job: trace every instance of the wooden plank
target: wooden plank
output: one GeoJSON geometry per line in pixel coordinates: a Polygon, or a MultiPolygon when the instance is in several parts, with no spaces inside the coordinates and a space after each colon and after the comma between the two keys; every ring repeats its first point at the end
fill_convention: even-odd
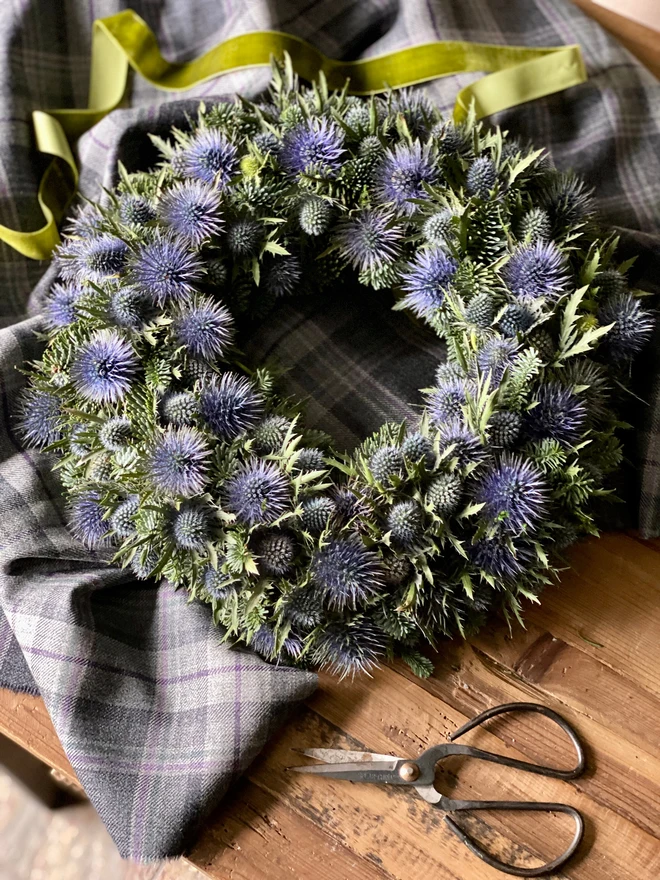
{"type": "Polygon", "coordinates": [[[11,739],[48,765],[77,782],[75,773],[64,752],[42,698],[26,694],[19,694],[0,688],[0,732],[11,739]]]}
{"type": "Polygon", "coordinates": [[[597,21],[613,35],[652,72],[660,78],[660,35],[655,31],[641,24],[600,6],[590,0],[572,0],[582,10],[597,21]]]}

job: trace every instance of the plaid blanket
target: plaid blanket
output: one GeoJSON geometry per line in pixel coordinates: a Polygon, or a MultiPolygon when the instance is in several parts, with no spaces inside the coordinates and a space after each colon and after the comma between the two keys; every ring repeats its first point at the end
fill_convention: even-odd
{"type": "MultiPolygon", "coordinates": [[[[314,675],[269,666],[250,654],[221,647],[206,610],[164,586],[135,584],[75,543],[67,533],[58,485],[47,457],[22,451],[12,428],[11,411],[24,380],[16,369],[38,354],[39,304],[53,271],[0,245],[0,371],[2,412],[0,422],[0,684],[41,693],[72,764],[123,855],[149,860],[182,852],[200,822],[261,747],[276,720],[315,688],[314,675]]],[[[521,138],[550,147],[558,167],[576,169],[596,188],[601,217],[621,234],[623,252],[641,255],[633,271],[638,286],[657,292],[660,262],[660,84],[603,30],[565,0],[404,0],[253,0],[249,4],[203,0],[133,0],[132,5],[155,31],[165,57],[187,60],[233,34],[268,28],[289,31],[312,42],[328,55],[349,59],[373,55],[440,38],[543,46],[580,42],[591,78],[579,88],[506,112],[496,120],[521,138]]],[[[442,353],[436,340],[374,299],[346,291],[324,308],[311,301],[286,306],[246,341],[249,357],[283,363],[290,393],[309,399],[308,419],[348,447],[383,421],[412,415],[442,353]]],[[[42,223],[35,196],[43,167],[32,144],[30,114],[33,109],[85,105],[92,19],[121,10],[120,0],[16,0],[0,5],[0,223],[28,230],[42,223]]],[[[200,99],[222,99],[236,90],[255,96],[268,82],[268,71],[253,70],[220,78],[191,91],[184,102],[135,80],[129,105],[116,111],[85,135],[78,144],[82,193],[94,199],[112,182],[118,157],[132,170],[154,159],[146,132],[164,132],[200,99]]],[[[630,417],[636,426],[630,452],[637,495],[626,507],[628,522],[637,519],[644,535],[660,532],[660,332],[639,368],[638,401],[632,401],[630,417]]],[[[468,73],[430,84],[430,97],[449,111],[457,90],[474,77],[468,73]]]]}

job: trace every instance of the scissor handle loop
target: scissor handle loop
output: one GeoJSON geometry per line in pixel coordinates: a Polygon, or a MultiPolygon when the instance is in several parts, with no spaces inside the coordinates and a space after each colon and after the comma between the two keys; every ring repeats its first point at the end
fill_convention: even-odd
{"type": "Polygon", "coordinates": [[[569,805],[556,803],[501,801],[453,801],[445,799],[442,806],[450,811],[475,810],[503,810],[541,812],[560,812],[571,816],[575,823],[575,831],[572,841],[564,852],[553,860],[536,867],[520,867],[503,862],[487,852],[472,838],[449,816],[445,816],[445,821],[454,834],[464,843],[473,854],[492,867],[507,874],[522,877],[537,877],[552,873],[562,867],[573,855],[581,842],[584,831],[584,821],[579,811],[569,805]]]}

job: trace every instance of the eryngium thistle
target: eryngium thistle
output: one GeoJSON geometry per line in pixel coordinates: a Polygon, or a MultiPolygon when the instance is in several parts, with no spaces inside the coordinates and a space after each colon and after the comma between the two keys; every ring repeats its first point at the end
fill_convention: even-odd
{"type": "Polygon", "coordinates": [[[607,269],[597,273],[592,284],[598,288],[601,299],[605,299],[627,292],[628,284],[626,277],[622,273],[615,269],[607,269]]]}
{"type": "Polygon", "coordinates": [[[353,129],[355,133],[359,135],[364,133],[369,130],[371,113],[369,103],[357,99],[347,107],[344,117],[344,122],[353,129]]]}
{"type": "Polygon", "coordinates": [[[529,344],[535,348],[540,358],[545,364],[549,364],[554,360],[556,351],[556,345],[549,333],[544,330],[538,330],[529,336],[529,344]]]}
{"type": "Polygon", "coordinates": [[[446,291],[457,269],[456,261],[439,249],[419,251],[412,263],[408,263],[403,273],[403,290],[408,291],[401,302],[417,316],[423,318],[429,318],[442,305],[446,291]]]}
{"type": "Polygon", "coordinates": [[[129,420],[122,417],[116,416],[109,419],[104,423],[99,431],[99,440],[102,446],[107,450],[111,452],[118,451],[127,445],[131,438],[132,434],[131,424],[129,420]]]}
{"type": "Polygon", "coordinates": [[[392,481],[392,478],[402,477],[404,472],[404,459],[401,450],[393,446],[383,446],[375,451],[371,456],[368,463],[371,472],[375,480],[381,484],[386,485],[392,481]]]}
{"type": "Polygon", "coordinates": [[[534,243],[542,240],[546,241],[550,239],[552,234],[552,224],[551,219],[548,213],[545,209],[538,207],[534,207],[526,212],[521,219],[517,231],[517,236],[519,240],[527,243],[534,243]]]}
{"type": "Polygon", "coordinates": [[[469,193],[485,200],[497,182],[497,172],[493,162],[488,156],[481,156],[473,161],[468,171],[466,178],[466,188],[469,193]]]}
{"type": "Polygon", "coordinates": [[[193,425],[199,412],[199,404],[194,394],[187,392],[172,392],[165,395],[160,404],[161,413],[163,418],[166,423],[178,426],[187,425],[193,425]]]}
{"type": "Polygon", "coordinates": [[[226,263],[222,260],[218,259],[212,259],[205,263],[204,267],[206,278],[206,283],[213,286],[218,287],[224,286],[227,281],[228,275],[228,271],[226,263]]]}
{"type": "Polygon", "coordinates": [[[133,573],[138,580],[146,580],[150,578],[160,561],[159,557],[156,551],[151,549],[147,550],[143,549],[138,551],[131,561],[130,566],[133,573]]]}
{"type": "Polygon", "coordinates": [[[115,402],[121,399],[129,388],[137,370],[138,364],[137,358],[131,343],[114,331],[105,329],[97,331],[88,342],[84,343],[74,357],[70,373],[72,382],[80,394],[87,399],[99,403],[115,402]]]}
{"type": "Polygon", "coordinates": [[[230,576],[218,569],[216,569],[209,565],[205,569],[203,577],[205,590],[211,598],[218,600],[224,599],[234,592],[234,586],[230,576]]]}
{"type": "Polygon", "coordinates": [[[128,253],[128,246],[124,241],[112,235],[104,233],[98,237],[79,241],[77,249],[78,256],[77,265],[78,281],[90,280],[98,282],[109,276],[117,275],[124,269],[128,253]]]}
{"type": "Polygon", "coordinates": [[[73,499],[68,511],[69,527],[75,538],[80,541],[88,548],[93,548],[105,545],[109,543],[107,536],[109,530],[108,523],[104,520],[105,510],[100,503],[100,495],[98,491],[90,490],[84,492],[73,499]]]}
{"type": "Polygon", "coordinates": [[[581,179],[570,172],[551,175],[541,196],[541,202],[548,210],[552,217],[554,226],[558,230],[576,225],[585,219],[593,210],[592,192],[581,179]]]}
{"type": "Polygon", "coordinates": [[[130,273],[136,288],[148,298],[161,306],[170,301],[178,302],[186,299],[194,292],[196,283],[202,278],[203,268],[196,256],[189,252],[184,243],[168,235],[157,233],[151,240],[142,245],[131,260],[130,273]]]}
{"type": "Polygon", "coordinates": [[[423,511],[419,504],[412,500],[405,500],[394,505],[387,516],[387,528],[391,532],[393,542],[399,546],[408,549],[417,543],[423,533],[423,511]]]}
{"type": "Polygon", "coordinates": [[[176,184],[163,195],[159,204],[159,214],[161,219],[183,240],[196,247],[206,240],[219,233],[223,225],[220,207],[220,197],[217,191],[207,184],[197,180],[188,180],[176,184]]]}
{"type": "Polygon", "coordinates": [[[568,270],[566,258],[552,242],[538,241],[531,244],[520,245],[514,252],[502,272],[510,290],[516,295],[527,298],[549,297],[554,299],[565,290],[568,282],[568,270]]]}
{"type": "Polygon", "coordinates": [[[169,427],[155,442],[148,456],[147,463],[147,472],[149,480],[156,489],[173,496],[191,497],[200,493],[207,482],[207,460],[209,449],[204,436],[194,428],[184,426],[176,428],[169,427]]]}
{"type": "Polygon", "coordinates": [[[109,319],[118,326],[130,329],[138,329],[142,327],[146,320],[150,309],[150,305],[144,294],[132,287],[126,286],[118,289],[111,294],[108,309],[109,319]]]}
{"type": "Polygon", "coordinates": [[[277,155],[281,146],[281,142],[275,134],[271,132],[261,132],[253,137],[253,142],[258,149],[265,153],[270,152],[277,155]]]}
{"type": "Polygon", "coordinates": [[[522,419],[520,415],[514,412],[506,411],[501,411],[493,414],[488,422],[489,440],[493,446],[506,448],[512,446],[519,437],[522,425],[522,419]]]}
{"type": "Polygon", "coordinates": [[[292,567],[296,552],[294,543],[290,535],[284,532],[276,531],[261,533],[255,545],[255,553],[258,558],[259,568],[267,574],[279,577],[286,575],[292,567]]]}
{"type": "Polygon", "coordinates": [[[309,585],[294,590],[283,597],[282,602],[282,610],[284,617],[301,630],[310,630],[320,624],[324,614],[320,595],[314,586],[309,585]]]}
{"type": "Polygon", "coordinates": [[[344,134],[336,122],[322,118],[312,118],[302,122],[285,135],[280,154],[280,161],[287,172],[292,174],[321,172],[325,176],[333,176],[339,169],[343,152],[344,134]]]}
{"type": "Polygon", "coordinates": [[[428,408],[429,416],[433,424],[440,426],[446,423],[463,419],[463,408],[466,404],[468,392],[472,390],[472,384],[461,378],[447,380],[436,387],[431,393],[428,400],[428,408]]]}
{"type": "Polygon", "coordinates": [[[255,428],[252,437],[255,450],[263,454],[268,454],[280,451],[291,425],[291,421],[282,416],[274,415],[266,418],[255,428]]]}
{"type": "Polygon", "coordinates": [[[203,389],[200,396],[200,411],[203,418],[219,439],[231,441],[256,425],[260,418],[264,407],[264,399],[249,379],[232,372],[221,375],[220,379],[213,378],[203,389]]]}
{"type": "Polygon", "coordinates": [[[432,481],[427,489],[426,500],[436,514],[440,516],[445,517],[455,512],[459,505],[463,494],[463,483],[459,476],[451,473],[441,474],[432,481]]]}
{"type": "Polygon", "coordinates": [[[73,456],[77,458],[84,458],[90,452],[90,448],[86,439],[88,429],[86,425],[82,424],[76,424],[70,429],[69,438],[69,447],[73,456]]]}
{"type": "Polygon", "coordinates": [[[605,347],[612,360],[630,360],[641,350],[651,337],[654,326],[654,320],[651,313],[643,308],[639,299],[627,292],[609,297],[599,310],[598,318],[601,325],[615,324],[605,337],[605,347]]]}
{"type": "Polygon", "coordinates": [[[55,283],[51,288],[45,300],[43,310],[44,320],[48,328],[55,329],[72,324],[78,317],[76,306],[84,294],[83,289],[75,284],[67,284],[55,283]]]}
{"type": "Polygon", "coordinates": [[[273,629],[269,626],[265,624],[257,629],[252,635],[249,641],[250,648],[257,653],[266,659],[274,659],[276,640],[276,635],[273,629]]]}
{"type": "Polygon", "coordinates": [[[490,327],[495,315],[495,303],[491,294],[487,292],[482,292],[473,297],[468,304],[465,310],[465,317],[466,321],[484,329],[490,327]]]}
{"type": "Polygon", "coordinates": [[[422,229],[422,233],[427,242],[431,245],[437,247],[443,246],[452,229],[452,219],[454,215],[450,209],[444,209],[429,216],[424,223],[422,229]]]}
{"type": "Polygon", "coordinates": [[[448,460],[456,459],[458,466],[462,468],[468,465],[481,462],[486,457],[486,452],[478,436],[458,421],[452,421],[439,427],[440,450],[445,451],[451,447],[448,460]]]}
{"type": "Polygon", "coordinates": [[[523,304],[519,303],[511,303],[506,308],[499,322],[501,332],[506,336],[512,337],[519,333],[525,333],[535,322],[535,317],[533,312],[523,304]]]}
{"type": "Polygon", "coordinates": [[[237,169],[236,147],[217,129],[200,129],[184,150],[182,164],[186,175],[195,179],[221,188],[225,187],[237,169]]]}
{"type": "Polygon", "coordinates": [[[119,207],[119,215],[121,222],[129,225],[142,226],[156,218],[156,212],[152,203],[144,197],[133,195],[125,192],[120,198],[119,207]]]}
{"type": "Polygon", "coordinates": [[[333,216],[333,208],[329,202],[320,198],[308,198],[303,203],[299,212],[299,222],[302,230],[307,234],[311,236],[318,236],[324,233],[328,228],[333,216]]]}
{"type": "Polygon", "coordinates": [[[427,470],[431,470],[435,462],[435,456],[433,444],[429,438],[419,432],[414,432],[406,436],[402,443],[401,450],[404,456],[412,463],[423,462],[427,470]]]}
{"type": "Polygon", "coordinates": [[[412,571],[412,565],[405,556],[393,555],[384,557],[382,561],[385,582],[390,585],[397,586],[403,583],[412,571]]]}
{"type": "Polygon", "coordinates": [[[394,219],[391,213],[366,208],[338,225],[338,240],[341,253],[357,271],[374,270],[395,261],[399,256],[402,237],[402,230],[394,224],[394,219]]]}
{"type": "Polygon", "coordinates": [[[127,538],[133,535],[136,531],[135,517],[139,508],[139,495],[131,495],[117,506],[114,511],[109,520],[109,524],[111,528],[119,538],[127,538]]]}
{"type": "Polygon", "coordinates": [[[425,199],[426,195],[423,183],[433,184],[437,180],[438,171],[429,146],[422,147],[417,140],[412,145],[398,144],[394,150],[388,149],[378,173],[378,182],[376,193],[381,202],[391,204],[400,212],[410,217],[417,209],[411,199],[425,199]]]}
{"type": "Polygon", "coordinates": [[[379,137],[375,135],[364,137],[360,143],[359,148],[359,156],[373,163],[380,159],[384,151],[383,145],[379,137]]]}
{"type": "Polygon", "coordinates": [[[109,455],[101,455],[96,457],[91,464],[89,475],[91,480],[97,483],[102,483],[111,480],[113,472],[113,465],[109,455]]]}
{"type": "Polygon", "coordinates": [[[240,219],[230,225],[227,231],[227,244],[231,253],[238,257],[249,256],[258,252],[263,233],[263,226],[257,221],[246,218],[240,219]]]}
{"type": "Polygon", "coordinates": [[[227,308],[211,299],[200,295],[183,304],[175,314],[172,327],[175,338],[195,358],[202,358],[210,361],[222,357],[233,339],[234,331],[233,319],[227,308]]]}
{"type": "Polygon", "coordinates": [[[335,539],[313,554],[310,569],[312,580],[325,595],[328,607],[338,610],[360,607],[382,589],[384,581],[383,572],[378,555],[365,547],[360,539],[335,539]]]}
{"type": "Polygon", "coordinates": [[[313,658],[314,663],[324,668],[341,679],[363,673],[367,673],[377,665],[380,657],[385,653],[386,637],[384,633],[367,619],[355,618],[349,621],[334,621],[324,627],[315,640],[313,658]]]}
{"type": "Polygon", "coordinates": [[[225,483],[226,509],[235,514],[238,520],[250,526],[271,524],[286,512],[290,505],[290,488],[288,479],[275,463],[254,459],[243,464],[235,474],[225,483]]]}
{"type": "Polygon", "coordinates": [[[336,509],[335,503],[330,497],[318,496],[306,499],[302,503],[302,512],[300,517],[303,528],[311,534],[318,535],[326,529],[336,509]]]}
{"type": "Polygon", "coordinates": [[[492,387],[500,384],[504,376],[504,372],[514,364],[518,350],[518,345],[510,339],[492,338],[485,343],[478,353],[476,358],[478,366],[483,375],[490,374],[492,387]]]}
{"type": "Polygon", "coordinates": [[[61,415],[61,402],[59,398],[49,392],[34,388],[27,388],[21,395],[19,406],[19,431],[27,446],[37,449],[42,449],[47,446],[58,441],[61,437],[60,423],[61,415]]]}
{"type": "Polygon", "coordinates": [[[302,271],[299,259],[296,255],[291,255],[275,258],[270,262],[265,273],[264,284],[267,293],[277,298],[286,296],[295,292],[300,282],[302,275],[302,271]]]}
{"type": "Polygon", "coordinates": [[[423,90],[415,90],[411,88],[403,88],[390,93],[390,112],[396,115],[401,114],[404,118],[409,130],[414,137],[424,138],[428,133],[431,122],[434,118],[433,108],[427,96],[423,90]]]}
{"type": "Polygon", "coordinates": [[[303,448],[299,450],[295,460],[294,469],[303,473],[327,469],[323,453],[319,448],[303,448]]]}
{"type": "Polygon", "coordinates": [[[535,405],[527,413],[524,424],[525,432],[531,437],[537,439],[551,438],[565,444],[572,444],[578,440],[585,424],[587,414],[585,405],[571,390],[556,383],[549,383],[540,386],[534,398],[535,405]]]}
{"type": "Polygon", "coordinates": [[[483,538],[467,548],[471,560],[477,568],[495,577],[501,578],[506,581],[512,581],[523,572],[530,557],[529,553],[524,545],[516,546],[502,536],[496,535],[491,538],[483,538]]]}
{"type": "Polygon", "coordinates": [[[432,130],[432,134],[437,147],[440,153],[447,155],[457,154],[462,157],[468,156],[472,151],[471,134],[461,125],[456,125],[450,121],[437,123],[432,130]]]}
{"type": "Polygon", "coordinates": [[[506,532],[516,534],[533,531],[546,510],[546,485],[541,473],[534,464],[520,456],[504,454],[498,463],[485,474],[480,483],[475,496],[476,502],[485,504],[480,514],[492,523],[499,523],[506,532]]]}
{"type": "Polygon", "coordinates": [[[209,509],[198,504],[190,503],[184,505],[174,513],[172,524],[172,532],[175,543],[180,548],[186,550],[203,550],[210,537],[211,527],[211,521],[209,509]]]}

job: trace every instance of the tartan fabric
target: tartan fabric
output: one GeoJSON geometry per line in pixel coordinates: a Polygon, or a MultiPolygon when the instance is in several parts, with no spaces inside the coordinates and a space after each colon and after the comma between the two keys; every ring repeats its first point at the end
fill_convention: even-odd
{"type": "MultiPolygon", "coordinates": [[[[66,532],[61,495],[48,458],[20,450],[9,416],[24,378],[14,369],[37,355],[38,306],[53,272],[0,245],[0,377],[3,383],[0,428],[0,609],[0,684],[42,693],[71,763],[124,855],[147,860],[179,853],[234,777],[246,767],[284,711],[313,690],[315,677],[299,671],[270,667],[250,654],[220,646],[206,610],[165,587],[137,585],[76,544],[66,532]]],[[[494,119],[521,138],[550,147],[559,168],[574,168],[595,187],[602,219],[618,228],[624,252],[640,253],[632,276],[641,287],[658,292],[660,259],[660,85],[622,47],[566,0],[334,0],[253,0],[249,4],[206,0],[137,0],[130,4],[156,32],[163,54],[174,61],[195,57],[229,35],[266,28],[289,31],[312,42],[326,54],[347,59],[379,54],[438,38],[544,46],[580,42],[590,75],[587,84],[507,112],[494,119]]],[[[350,447],[386,419],[412,418],[443,351],[434,338],[402,316],[390,314],[384,299],[357,289],[340,291],[330,302],[290,303],[243,340],[250,358],[284,365],[290,393],[308,399],[308,422],[333,434],[339,445],[350,447]]],[[[28,230],[42,223],[35,197],[43,164],[32,148],[31,110],[85,104],[92,19],[124,9],[118,0],[12,0],[0,6],[0,223],[28,230]]],[[[233,93],[256,95],[269,81],[265,70],[228,75],[191,90],[184,101],[134,79],[130,101],[83,136],[78,145],[82,193],[94,199],[112,182],[118,157],[131,169],[147,166],[154,157],[146,132],[163,132],[203,97],[206,101],[233,93]]],[[[631,401],[633,473],[638,492],[625,509],[647,535],[660,533],[660,398],[658,333],[636,372],[639,401],[631,401]]],[[[428,93],[440,107],[450,110],[457,90],[475,77],[467,73],[429,84],[428,93]]]]}

